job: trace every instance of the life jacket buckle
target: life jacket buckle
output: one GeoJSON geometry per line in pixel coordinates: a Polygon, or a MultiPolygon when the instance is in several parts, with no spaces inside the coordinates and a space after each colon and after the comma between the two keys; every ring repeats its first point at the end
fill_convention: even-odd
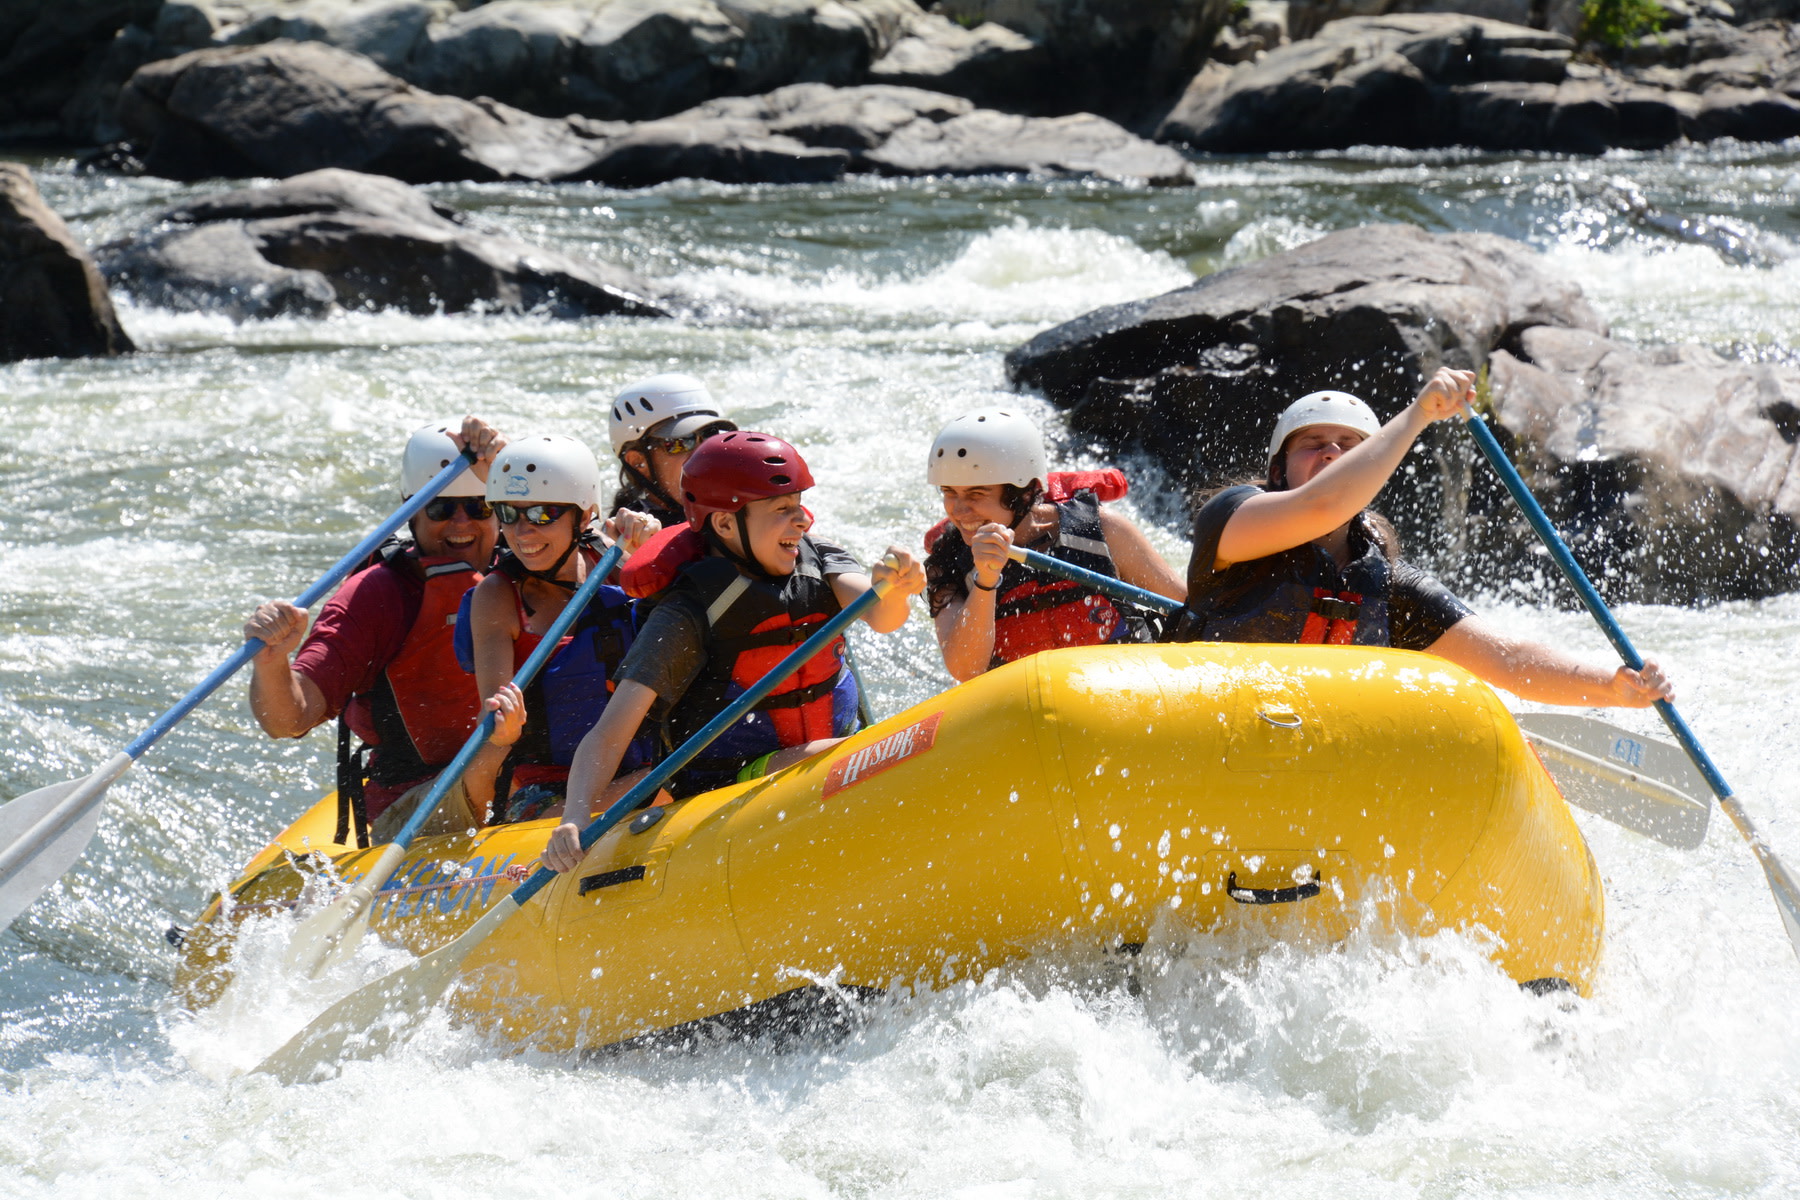
{"type": "Polygon", "coordinates": [[[1316,595],[1310,611],[1330,621],[1340,621],[1355,622],[1359,619],[1361,605],[1346,598],[1325,593],[1316,595]]]}

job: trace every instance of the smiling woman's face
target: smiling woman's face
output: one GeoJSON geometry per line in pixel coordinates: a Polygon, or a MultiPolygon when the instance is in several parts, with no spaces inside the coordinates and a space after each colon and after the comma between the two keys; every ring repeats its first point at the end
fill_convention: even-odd
{"type": "Polygon", "coordinates": [[[982,525],[995,522],[1011,526],[1016,516],[1001,500],[1002,484],[970,486],[943,486],[939,488],[945,513],[963,536],[965,542],[970,541],[982,525]]]}

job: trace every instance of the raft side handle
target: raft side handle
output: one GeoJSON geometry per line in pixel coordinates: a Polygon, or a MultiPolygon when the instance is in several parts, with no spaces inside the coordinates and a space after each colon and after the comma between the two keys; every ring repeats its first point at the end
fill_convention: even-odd
{"type": "Polygon", "coordinates": [[[1290,708],[1275,708],[1270,710],[1258,710],[1257,715],[1260,719],[1273,726],[1285,729],[1299,729],[1303,723],[1302,718],[1290,708]]]}
{"type": "Polygon", "coordinates": [[[1321,881],[1316,877],[1291,887],[1269,888],[1240,887],[1234,870],[1229,873],[1226,890],[1231,899],[1241,904],[1258,905],[1267,905],[1297,902],[1317,896],[1321,890],[1321,881]]]}
{"type": "Polygon", "coordinates": [[[608,887],[641,880],[646,877],[646,867],[641,864],[586,876],[580,880],[578,895],[585,896],[591,892],[608,887]]]}

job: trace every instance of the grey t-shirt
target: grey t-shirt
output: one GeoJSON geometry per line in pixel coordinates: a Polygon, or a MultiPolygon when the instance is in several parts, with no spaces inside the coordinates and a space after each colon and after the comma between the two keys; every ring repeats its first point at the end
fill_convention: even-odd
{"type": "MultiPolygon", "coordinates": [[[[619,667],[616,679],[634,681],[654,691],[659,698],[650,715],[660,717],[687,692],[706,664],[705,636],[708,628],[705,606],[694,596],[679,590],[654,607],[619,667]]],[[[839,575],[864,572],[864,568],[848,553],[834,544],[812,541],[826,580],[839,575]]]]}

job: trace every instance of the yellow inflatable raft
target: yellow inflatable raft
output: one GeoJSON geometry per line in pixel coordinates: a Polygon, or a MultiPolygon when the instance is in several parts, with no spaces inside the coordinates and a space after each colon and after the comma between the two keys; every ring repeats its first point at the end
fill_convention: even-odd
{"type": "MultiPolygon", "coordinates": [[[[1600,950],[1603,900],[1597,870],[1563,800],[1499,700],[1483,683],[1439,658],[1402,651],[1324,647],[1130,645],[1053,651],[994,671],[867,729],[834,750],[768,778],[702,795],[621,824],[470,958],[455,1003],[464,1015],[546,1049],[602,1045],[772,1004],[819,979],[858,990],[971,977],[1051,943],[1142,944],[1158,920],[1207,929],[1276,907],[1301,919],[1281,926],[1333,937],[1369,911],[1411,934],[1478,925],[1492,936],[1496,960],[1520,984],[1588,986],[1600,950]]],[[[543,821],[420,840],[375,904],[372,934],[422,953],[445,943],[526,875],[554,823],[543,821]]],[[[328,797],[266,848],[188,936],[180,986],[195,1005],[209,1002],[228,971],[232,919],[291,905],[308,874],[307,852],[329,854],[341,879],[357,879],[375,855],[330,843],[336,801],[328,797]]]]}

